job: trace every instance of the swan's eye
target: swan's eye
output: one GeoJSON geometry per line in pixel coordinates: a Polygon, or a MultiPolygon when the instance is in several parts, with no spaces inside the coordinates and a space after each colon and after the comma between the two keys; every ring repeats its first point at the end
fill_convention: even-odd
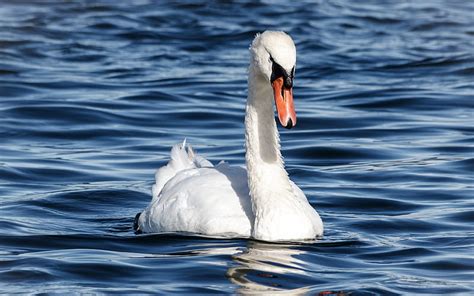
{"type": "Polygon", "coordinates": [[[271,63],[274,63],[274,60],[270,54],[269,59],[270,64],[271,63]]]}

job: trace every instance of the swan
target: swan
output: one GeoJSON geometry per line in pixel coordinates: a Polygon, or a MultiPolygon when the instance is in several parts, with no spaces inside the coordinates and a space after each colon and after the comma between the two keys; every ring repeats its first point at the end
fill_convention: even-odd
{"type": "Polygon", "coordinates": [[[296,116],[293,100],[293,81],[295,73],[296,49],[292,38],[284,32],[276,31],[266,31],[255,36],[250,48],[251,57],[248,78],[248,94],[245,119],[246,168],[222,162],[215,166],[203,157],[196,154],[187,142],[173,146],[168,164],[158,169],[155,175],[156,182],[152,189],[152,199],[147,208],[135,217],[134,228],[136,233],[181,232],[193,233],[222,238],[239,237],[273,242],[313,240],[323,235],[323,223],[318,213],[309,203],[302,190],[289,179],[280,150],[280,141],[274,115],[273,102],[275,102],[279,121],[283,127],[290,129],[296,125],[296,116]]]}

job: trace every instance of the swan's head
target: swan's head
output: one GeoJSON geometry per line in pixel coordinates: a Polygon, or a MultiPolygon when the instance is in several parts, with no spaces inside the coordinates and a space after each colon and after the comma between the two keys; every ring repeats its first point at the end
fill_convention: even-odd
{"type": "Polygon", "coordinates": [[[287,128],[291,128],[296,125],[296,115],[293,100],[293,81],[295,73],[296,55],[296,50],[295,45],[291,37],[284,32],[274,31],[266,31],[256,36],[250,48],[252,56],[252,63],[255,71],[259,72],[272,87],[276,107],[278,114],[279,120],[282,126],[287,128]]]}

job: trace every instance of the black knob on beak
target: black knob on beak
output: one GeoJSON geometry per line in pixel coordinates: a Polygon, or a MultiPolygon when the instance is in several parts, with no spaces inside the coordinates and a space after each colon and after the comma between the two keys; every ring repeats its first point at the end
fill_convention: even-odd
{"type": "Polygon", "coordinates": [[[293,80],[291,76],[285,76],[284,79],[284,87],[287,89],[291,89],[293,86],[293,80]]]}

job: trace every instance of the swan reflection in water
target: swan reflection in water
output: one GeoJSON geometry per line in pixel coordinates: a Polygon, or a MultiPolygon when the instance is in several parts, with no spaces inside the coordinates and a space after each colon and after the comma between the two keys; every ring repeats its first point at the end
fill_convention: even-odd
{"type": "Polygon", "coordinates": [[[297,245],[275,244],[252,241],[249,241],[246,250],[232,255],[233,260],[237,265],[229,268],[226,274],[230,281],[240,287],[237,292],[244,294],[266,293],[279,294],[305,294],[309,292],[309,287],[304,287],[295,286],[294,282],[294,277],[310,277],[308,273],[305,269],[305,262],[297,258],[296,255],[301,255],[307,252],[297,248],[297,245]]]}
{"type": "Polygon", "coordinates": [[[267,243],[256,241],[247,241],[247,245],[243,247],[234,246],[222,247],[217,247],[216,245],[208,246],[203,249],[186,252],[187,255],[200,256],[219,255],[231,256],[232,262],[225,273],[230,282],[238,286],[237,293],[242,294],[291,294],[293,295],[306,294],[317,284],[307,270],[308,266],[304,261],[298,258],[307,253],[307,251],[300,249],[301,245],[293,244],[281,244],[267,243]],[[307,283],[306,287],[302,281],[307,283]]]}

